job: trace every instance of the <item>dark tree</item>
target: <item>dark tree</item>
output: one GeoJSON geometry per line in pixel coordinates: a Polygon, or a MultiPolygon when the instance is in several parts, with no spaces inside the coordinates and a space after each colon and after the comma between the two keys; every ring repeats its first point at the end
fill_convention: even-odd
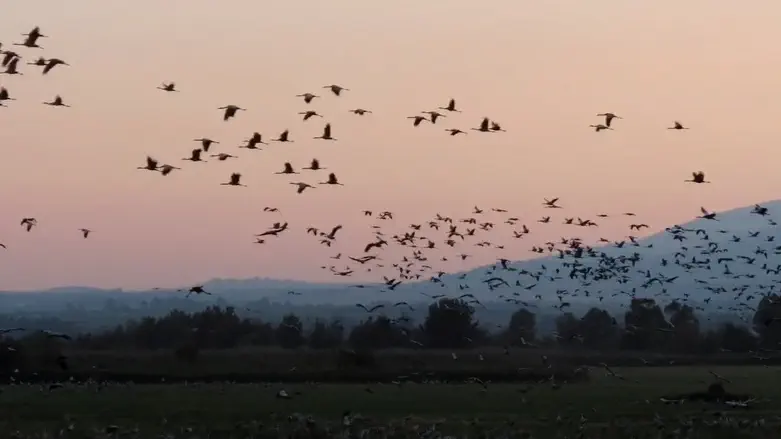
{"type": "Polygon", "coordinates": [[[617,343],[619,332],[614,318],[605,310],[597,308],[591,308],[580,320],[580,327],[579,332],[582,337],[584,346],[596,350],[605,350],[617,347],[617,343]]]}
{"type": "Polygon", "coordinates": [[[303,334],[303,326],[301,320],[295,314],[287,314],[282,319],[275,331],[275,339],[278,345],[286,349],[293,349],[302,346],[305,342],[303,334]]]}
{"type": "Polygon", "coordinates": [[[480,329],[477,322],[473,320],[474,309],[467,303],[461,299],[443,298],[429,306],[427,317],[420,329],[425,337],[427,347],[436,348],[465,348],[481,342],[485,335],[480,329]]]}
{"type": "Polygon", "coordinates": [[[504,342],[509,345],[517,346],[523,344],[522,340],[529,342],[533,342],[536,338],[536,315],[524,308],[517,311],[512,314],[509,324],[502,337],[504,342]]]}
{"type": "Polygon", "coordinates": [[[308,338],[308,346],[314,349],[325,349],[338,347],[342,344],[344,333],[344,328],[338,321],[334,321],[329,324],[322,320],[316,320],[308,338]]]}
{"type": "Polygon", "coordinates": [[[664,345],[666,340],[670,339],[670,333],[666,332],[671,329],[664,316],[662,311],[653,299],[647,299],[633,298],[630,303],[630,309],[625,313],[624,320],[624,333],[621,342],[622,348],[632,350],[650,350],[664,345]]]}

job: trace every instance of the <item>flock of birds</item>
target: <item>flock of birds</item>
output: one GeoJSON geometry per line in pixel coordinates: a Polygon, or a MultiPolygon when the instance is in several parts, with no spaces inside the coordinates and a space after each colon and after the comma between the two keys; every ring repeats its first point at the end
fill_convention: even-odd
{"type": "MultiPolygon", "coordinates": [[[[470,216],[456,219],[438,214],[434,217],[396,233],[386,233],[381,225],[371,224],[372,240],[365,244],[360,255],[348,255],[342,258],[342,252],[330,257],[336,261],[350,261],[346,265],[337,267],[336,263],[322,266],[337,276],[348,277],[361,267],[382,272],[385,290],[395,290],[404,282],[428,278],[433,282],[445,286],[446,272],[436,268],[428,254],[442,247],[449,250],[469,244],[496,252],[505,249],[505,239],[520,239],[530,234],[533,227],[522,223],[519,216],[496,207],[487,212],[476,206],[470,216]],[[378,252],[391,244],[405,247],[410,253],[397,262],[384,261],[378,252]],[[510,228],[505,237],[489,238],[488,234],[503,226],[510,228]],[[488,213],[504,216],[486,219],[488,213]]],[[[530,291],[547,278],[550,282],[563,309],[567,303],[565,295],[605,298],[603,291],[592,291],[592,286],[606,280],[615,280],[622,286],[631,280],[629,272],[642,256],[638,253],[616,256],[586,244],[580,238],[563,238],[559,241],[532,246],[531,251],[538,254],[556,254],[560,259],[571,258],[554,270],[543,264],[536,270],[515,270],[507,257],[503,257],[487,271],[487,279],[481,281],[492,291],[508,285],[530,291]],[[564,277],[581,282],[571,291],[554,287],[564,277]],[[497,273],[515,271],[529,282],[518,279],[511,282],[497,273]],[[585,259],[595,260],[597,264],[587,265],[585,259]]],[[[690,271],[703,268],[712,269],[712,255],[727,250],[712,242],[705,247],[683,245],[692,233],[707,241],[710,235],[702,230],[693,231],[682,228],[672,228],[667,231],[683,244],[672,261],[662,258],[661,266],[672,264],[690,271]],[[698,251],[707,261],[698,260],[693,251],[698,251]]],[[[214,151],[219,142],[206,136],[192,139],[200,144],[182,161],[205,162],[207,156],[222,161],[238,158],[231,153],[214,151]]],[[[420,127],[424,122],[434,125],[454,113],[462,113],[455,99],[450,99],[446,105],[409,116],[413,127],[420,127]]],[[[22,55],[1,45],[3,74],[21,75],[20,66],[22,55]]],[[[320,244],[331,247],[343,226],[338,225],[325,231],[313,226],[307,227],[306,232],[316,237],[320,244]]],[[[167,176],[181,167],[149,157],[139,169],[167,176]]],[[[289,162],[283,163],[278,175],[301,175],[303,171],[314,172],[327,170],[316,157],[308,165],[298,170],[289,162]]],[[[254,243],[264,244],[269,237],[277,237],[290,231],[289,222],[273,222],[269,229],[256,235],[254,243]]],[[[12,46],[40,49],[39,40],[46,37],[37,26],[12,46]]],[[[563,223],[575,227],[592,228],[609,215],[600,213],[592,219],[565,216],[563,223]]],[[[40,57],[26,64],[42,68],[42,74],[47,75],[57,66],[69,64],[61,59],[40,57]]],[[[488,117],[483,117],[478,125],[469,130],[484,133],[506,132],[498,122],[488,117]]],[[[269,145],[261,133],[254,132],[237,148],[253,150],[269,145]]],[[[591,125],[597,132],[614,129],[615,121],[623,118],[613,113],[598,113],[604,122],[591,125]]],[[[641,288],[672,283],[675,279],[653,274],[649,268],[641,288]]],[[[602,237],[599,242],[621,248],[639,246],[636,236],[630,234],[618,242],[602,237]]],[[[220,107],[222,120],[228,122],[247,108],[232,104],[220,107]]],[[[321,133],[312,140],[337,141],[331,122],[326,122],[321,133]]],[[[316,187],[315,183],[297,179],[289,182],[299,195],[316,187]]],[[[767,258],[767,251],[779,252],[779,247],[758,251],[758,256],[739,255],[739,260],[753,264],[757,257],[767,258]]],[[[322,86],[332,96],[338,98],[351,90],[336,84],[322,86]]],[[[245,187],[240,173],[234,172],[220,185],[245,187]]],[[[289,143],[294,141],[290,129],[285,129],[269,142],[289,143]]],[[[295,95],[307,106],[324,97],[310,92],[295,95]]],[[[456,254],[444,254],[437,257],[443,262],[453,258],[464,261],[472,256],[464,250],[456,254]]],[[[394,213],[364,211],[363,215],[381,220],[394,220],[394,213]]],[[[304,122],[324,117],[315,110],[307,109],[298,113],[304,122]]],[[[330,172],[318,185],[342,186],[335,172],[330,172]]],[[[25,217],[19,223],[29,233],[39,224],[35,217],[25,217]]],[[[165,82],[157,87],[162,93],[178,93],[175,82],[165,82]]],[[[698,184],[708,182],[703,171],[697,171],[686,182],[698,184]]],[[[0,86],[0,106],[14,100],[8,89],[0,86]]],[[[716,260],[727,267],[724,276],[732,275],[728,264],[737,260],[719,254],[716,260]]],[[[514,303],[527,304],[516,291],[500,298],[514,303]]],[[[544,209],[562,209],[557,197],[542,202],[544,209]]],[[[445,128],[449,136],[466,135],[469,129],[445,128]]],[[[639,231],[650,226],[634,220],[628,226],[631,231],[639,231]]],[[[68,107],[59,94],[46,105],[68,107]]],[[[357,116],[371,115],[373,111],[363,108],[349,110],[357,116]]],[[[717,215],[702,208],[701,219],[714,220],[717,215]]],[[[202,285],[190,289],[187,294],[207,294],[202,285]]],[[[85,238],[92,236],[92,229],[82,228],[77,231],[85,238]]],[[[536,223],[545,224],[555,221],[551,216],[542,216],[536,223]]],[[[777,273],[779,268],[764,264],[766,274],[777,273]]],[[[689,129],[676,120],[670,130],[689,129]]],[[[764,216],[769,212],[758,205],[754,213],[764,216]]],[[[466,281],[458,284],[459,291],[471,288],[466,281]]],[[[622,293],[632,296],[638,291],[633,288],[622,293]]],[[[265,207],[266,212],[280,212],[276,207],[265,207]]],[[[478,303],[476,298],[465,292],[466,297],[478,303]]],[[[627,212],[621,216],[635,217],[635,213],[627,212]]],[[[359,284],[355,288],[367,288],[372,286],[359,284]]],[[[770,284],[767,289],[774,292],[775,284],[770,284]]],[[[457,277],[464,281],[466,274],[457,277]]],[[[706,286],[708,281],[699,280],[706,286]]]]}

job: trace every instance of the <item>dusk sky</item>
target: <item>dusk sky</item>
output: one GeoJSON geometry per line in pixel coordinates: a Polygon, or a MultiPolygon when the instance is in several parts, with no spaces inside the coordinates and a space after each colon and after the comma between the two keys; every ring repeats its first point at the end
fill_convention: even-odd
{"type": "MultiPolygon", "coordinates": [[[[470,251],[475,259],[441,266],[448,271],[505,259],[527,259],[532,245],[573,235],[619,239],[629,234],[628,218],[607,218],[588,234],[561,224],[561,217],[632,211],[655,232],[698,215],[700,206],[719,211],[779,198],[779,158],[781,4],[760,0],[750,4],[706,1],[525,1],[370,2],[353,0],[275,2],[186,0],[118,2],[75,0],[62,2],[29,0],[2,9],[0,42],[22,55],[21,76],[0,75],[0,82],[16,99],[0,110],[0,241],[9,248],[0,252],[0,291],[75,285],[130,289],[189,285],[215,278],[263,277],[342,282],[321,268],[334,253],[358,254],[371,238],[370,224],[380,224],[392,234],[439,214],[467,218],[473,206],[505,208],[533,230],[529,237],[507,244],[505,250],[440,250],[435,257],[470,251]],[[182,160],[204,135],[222,142],[212,150],[240,156],[235,160],[194,164],[182,160]],[[452,96],[463,111],[414,129],[406,117],[445,105],[452,96]],[[273,143],[259,152],[236,147],[255,130],[270,139],[289,128],[294,144],[273,143]],[[307,226],[329,229],[338,223],[345,226],[330,250],[304,232],[307,226]],[[328,171],[291,176],[275,175],[286,161],[301,169],[315,156],[328,171]],[[289,181],[322,182],[333,171],[346,186],[325,186],[297,195],[289,181]],[[147,155],[182,168],[168,176],[138,170],[147,155]],[[291,229],[263,245],[253,244],[253,235],[285,219],[291,229]],[[543,198],[560,197],[561,210],[549,226],[538,223],[543,198]],[[36,24],[47,37],[39,40],[44,50],[11,46],[36,24]],[[38,67],[25,65],[39,56],[60,58],[70,63],[42,76],[38,67]],[[602,122],[595,114],[610,111],[622,116],[612,131],[596,133],[588,125],[602,122]],[[471,131],[485,115],[501,123],[508,132],[487,134],[471,131]],[[226,123],[217,108],[230,103],[249,109],[226,123]],[[363,209],[392,211],[396,220],[381,222],[362,216],[363,209]],[[314,140],[326,122],[332,122],[335,142],[314,140]],[[221,186],[233,172],[242,172],[246,188],[221,186]],[[711,185],[684,184],[696,170],[703,170],[711,185]],[[18,224],[22,217],[36,217],[40,225],[27,234],[18,224]],[[351,90],[337,98],[321,87],[334,82],[351,90]],[[326,116],[303,123],[297,113],[311,108],[326,116]],[[295,96],[306,91],[323,96],[308,105],[295,96]],[[155,87],[173,80],[181,93],[166,93],[155,87]],[[44,106],[58,93],[71,108],[44,106]],[[450,138],[444,128],[461,128],[470,134],[450,138]],[[362,117],[347,112],[358,107],[374,111],[362,117]],[[86,241],[77,230],[84,226],[95,231],[86,241]],[[677,119],[690,130],[666,130],[677,119]],[[262,212],[265,206],[278,207],[283,215],[262,212]]],[[[511,227],[484,236],[494,243],[509,241],[511,227]]],[[[392,247],[383,256],[388,262],[409,252],[392,247]]]]}

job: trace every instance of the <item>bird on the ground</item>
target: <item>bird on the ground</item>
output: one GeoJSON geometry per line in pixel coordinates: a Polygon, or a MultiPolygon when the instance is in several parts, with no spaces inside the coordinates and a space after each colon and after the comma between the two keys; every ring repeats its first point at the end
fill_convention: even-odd
{"type": "Polygon", "coordinates": [[[677,130],[690,129],[688,128],[683,126],[680,122],[676,121],[674,121],[674,125],[673,127],[669,127],[666,129],[677,130]]]}
{"type": "Polygon", "coordinates": [[[309,167],[302,168],[302,169],[307,170],[323,170],[328,168],[325,168],[321,167],[318,159],[314,158],[315,159],[312,159],[309,167]]]}
{"type": "Polygon", "coordinates": [[[704,172],[700,171],[698,172],[692,172],[692,179],[690,180],[684,180],[685,182],[702,183],[709,183],[711,182],[705,180],[705,176],[704,172]]]}
{"type": "Polygon", "coordinates": [[[246,187],[245,185],[240,183],[241,175],[240,173],[232,173],[229,181],[225,183],[221,183],[221,185],[239,186],[243,186],[246,187]]]}
{"type": "Polygon", "coordinates": [[[192,149],[190,157],[183,158],[183,160],[185,160],[195,162],[205,162],[201,157],[203,150],[199,148],[197,149],[192,149]]]}
{"type": "Polygon", "coordinates": [[[49,105],[51,106],[55,106],[70,107],[70,105],[64,104],[63,100],[60,95],[57,95],[52,102],[43,102],[43,104],[49,105]]]}
{"type": "Polygon", "coordinates": [[[235,105],[230,105],[220,107],[217,109],[224,110],[223,120],[226,121],[230,119],[231,118],[236,116],[237,111],[246,111],[246,109],[235,105]]]}
{"type": "Polygon", "coordinates": [[[297,172],[295,172],[293,168],[291,163],[285,161],[283,169],[281,172],[277,172],[274,174],[300,174],[297,172]]]}
{"type": "Polygon", "coordinates": [[[194,139],[194,141],[200,142],[202,146],[202,148],[204,152],[208,152],[212,144],[219,144],[220,142],[212,140],[212,139],[203,137],[205,138],[194,139]]]}
{"type": "Polygon", "coordinates": [[[176,92],[180,91],[175,89],[175,85],[174,81],[169,83],[164,83],[160,86],[156,87],[159,89],[168,92],[176,92]]]}
{"type": "Polygon", "coordinates": [[[92,231],[89,229],[84,228],[80,228],[79,231],[81,231],[82,234],[85,239],[87,238],[92,231]]]}
{"type": "Polygon", "coordinates": [[[42,74],[46,74],[50,71],[55,67],[59,65],[69,66],[69,64],[62,60],[57,58],[51,58],[47,60],[47,63],[43,70],[42,69],[42,74]]]}
{"type": "Polygon", "coordinates": [[[331,124],[327,123],[324,128],[323,130],[323,134],[320,136],[314,137],[314,139],[332,140],[336,140],[338,139],[332,137],[331,132],[331,124]]]}
{"type": "Polygon", "coordinates": [[[315,98],[320,97],[320,96],[312,94],[313,93],[306,93],[302,94],[296,95],[296,97],[303,97],[305,102],[305,103],[309,104],[315,98]]]}
{"type": "Polygon", "coordinates": [[[337,96],[340,96],[341,92],[344,91],[349,91],[349,89],[340,86],[335,84],[331,84],[333,85],[329,85],[322,87],[330,89],[333,94],[337,96]]]}
{"type": "Polygon", "coordinates": [[[319,184],[338,185],[343,185],[338,180],[335,174],[336,173],[330,173],[328,177],[328,180],[319,184]]]}
{"type": "Polygon", "coordinates": [[[439,107],[437,108],[452,112],[461,112],[460,110],[456,109],[456,100],[451,98],[447,107],[439,107]]]}
{"type": "Polygon", "coordinates": [[[310,110],[311,111],[300,112],[297,114],[302,115],[303,115],[303,121],[306,121],[312,117],[317,116],[322,118],[323,116],[317,113],[316,111],[310,110]]]}

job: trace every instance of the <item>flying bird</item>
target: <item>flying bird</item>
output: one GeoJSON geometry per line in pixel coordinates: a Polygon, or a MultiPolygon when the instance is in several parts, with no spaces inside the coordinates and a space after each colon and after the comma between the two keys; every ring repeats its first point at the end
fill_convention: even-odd
{"type": "Polygon", "coordinates": [[[217,108],[224,111],[223,120],[226,121],[236,116],[237,111],[246,111],[246,109],[244,108],[239,107],[235,105],[229,105],[222,107],[217,108]]]}

